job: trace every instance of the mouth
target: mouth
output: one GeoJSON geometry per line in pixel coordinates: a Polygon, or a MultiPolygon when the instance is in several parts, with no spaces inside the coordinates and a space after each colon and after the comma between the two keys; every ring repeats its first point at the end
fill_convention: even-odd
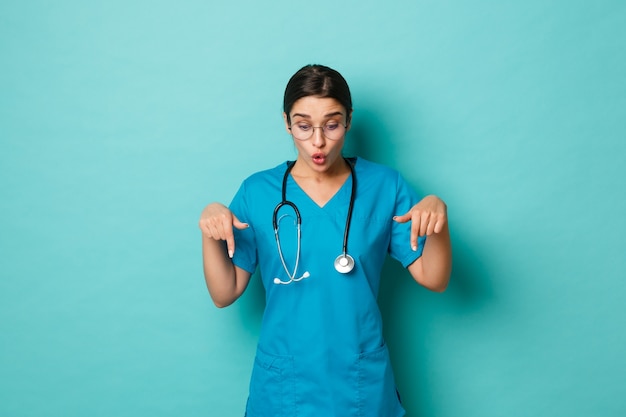
{"type": "Polygon", "coordinates": [[[315,164],[319,165],[323,165],[325,163],[326,159],[326,155],[325,155],[322,153],[316,153],[312,155],[312,160],[315,164]]]}

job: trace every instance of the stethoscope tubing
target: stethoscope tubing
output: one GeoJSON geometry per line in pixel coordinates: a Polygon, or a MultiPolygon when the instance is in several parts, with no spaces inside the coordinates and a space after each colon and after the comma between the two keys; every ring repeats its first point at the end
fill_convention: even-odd
{"type": "MultiPolygon", "coordinates": [[[[289,282],[300,280],[295,278],[299,264],[301,237],[301,218],[300,213],[297,207],[293,202],[284,200],[275,207],[273,217],[273,225],[277,249],[284,269],[290,278],[289,282]],[[279,227],[277,218],[279,210],[286,205],[291,206],[296,215],[297,225],[297,247],[296,258],[294,266],[294,271],[290,274],[284,258],[278,234],[279,232],[279,227]]],[[[285,283],[279,280],[278,279],[277,283],[285,283]]]]}
{"type": "MultiPolygon", "coordinates": [[[[296,204],[286,199],[286,187],[289,174],[295,164],[295,161],[289,161],[284,175],[282,185],[282,200],[274,209],[272,221],[278,252],[284,269],[289,277],[289,281],[281,281],[278,277],[273,281],[277,284],[287,284],[292,282],[296,282],[308,277],[309,273],[306,271],[302,277],[296,278],[299,263],[301,244],[301,216],[296,204]],[[294,270],[291,274],[286,265],[279,239],[278,232],[279,227],[278,220],[278,214],[280,209],[285,206],[290,206],[294,211],[296,215],[297,229],[297,252],[294,270]]],[[[349,233],[356,194],[357,185],[354,167],[352,162],[346,158],[344,158],[351,171],[352,183],[351,193],[343,239],[342,252],[334,261],[334,265],[337,271],[344,274],[352,271],[355,263],[353,258],[347,253],[349,233]]]]}
{"type": "Polygon", "coordinates": [[[348,210],[344,232],[343,247],[343,255],[347,257],[347,249],[349,234],[350,227],[353,210],[356,194],[357,186],[357,182],[355,173],[353,165],[348,159],[344,158],[346,161],[351,171],[352,183],[351,193],[348,210]]]}

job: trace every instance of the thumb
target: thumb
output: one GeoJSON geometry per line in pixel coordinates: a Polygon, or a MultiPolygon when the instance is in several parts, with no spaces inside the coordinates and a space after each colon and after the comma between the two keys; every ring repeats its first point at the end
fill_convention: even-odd
{"type": "Polygon", "coordinates": [[[412,216],[411,217],[411,212],[408,212],[404,214],[399,216],[395,216],[394,215],[393,220],[399,223],[405,223],[410,220],[411,220],[412,216]]]}
{"type": "Polygon", "coordinates": [[[241,230],[245,229],[249,227],[250,226],[246,223],[241,222],[233,213],[233,226],[238,229],[241,230]]]}

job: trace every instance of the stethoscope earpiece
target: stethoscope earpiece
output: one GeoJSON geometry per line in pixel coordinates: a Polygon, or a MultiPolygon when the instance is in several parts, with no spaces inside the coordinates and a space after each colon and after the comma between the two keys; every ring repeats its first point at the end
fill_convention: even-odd
{"type": "Polygon", "coordinates": [[[297,282],[309,277],[310,275],[308,271],[306,271],[302,276],[297,278],[293,278],[291,275],[290,278],[288,281],[283,281],[276,277],[275,279],[274,277],[274,284],[289,284],[292,282],[297,282]]]}

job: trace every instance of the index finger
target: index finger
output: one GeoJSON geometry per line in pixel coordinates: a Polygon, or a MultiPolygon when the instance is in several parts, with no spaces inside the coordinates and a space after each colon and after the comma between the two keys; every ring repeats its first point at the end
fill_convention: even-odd
{"type": "Polygon", "coordinates": [[[418,245],[418,240],[421,223],[419,214],[416,215],[417,218],[413,217],[411,223],[410,243],[412,251],[417,251],[418,245]]]}
{"type": "Polygon", "coordinates": [[[226,242],[227,249],[229,258],[233,258],[235,250],[235,242],[232,223],[225,227],[224,230],[224,239],[226,242]]]}

